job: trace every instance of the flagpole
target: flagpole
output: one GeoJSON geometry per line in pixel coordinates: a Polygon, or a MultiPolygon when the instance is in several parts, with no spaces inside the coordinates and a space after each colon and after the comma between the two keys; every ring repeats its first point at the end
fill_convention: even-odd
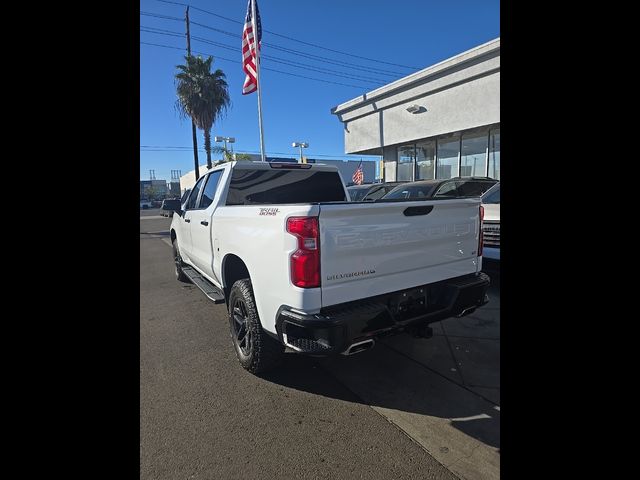
{"type": "Polygon", "coordinates": [[[255,0],[251,0],[252,16],[252,29],[254,37],[254,43],[256,51],[256,76],[258,100],[258,111],[259,121],[260,139],[261,157],[261,161],[265,162],[264,142],[262,118],[261,99],[261,88],[260,65],[260,58],[259,60],[260,51],[258,37],[257,20],[255,4],[255,0]]]}

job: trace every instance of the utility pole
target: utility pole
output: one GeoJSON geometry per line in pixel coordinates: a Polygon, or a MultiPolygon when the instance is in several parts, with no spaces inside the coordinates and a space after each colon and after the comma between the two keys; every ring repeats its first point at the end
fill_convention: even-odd
{"type": "MultiPolygon", "coordinates": [[[[192,131],[192,135],[194,155],[195,175],[196,182],[199,178],[199,167],[198,152],[197,143],[196,128],[195,123],[191,119],[192,131]]],[[[188,56],[191,57],[190,38],[189,10],[189,6],[187,6],[185,15],[186,21],[186,30],[187,48],[188,56]]]]}

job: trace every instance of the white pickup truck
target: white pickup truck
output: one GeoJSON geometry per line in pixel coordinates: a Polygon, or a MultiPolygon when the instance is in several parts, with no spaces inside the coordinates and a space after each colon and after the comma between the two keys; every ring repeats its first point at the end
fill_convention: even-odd
{"type": "Polygon", "coordinates": [[[432,335],[428,324],[448,317],[466,315],[488,302],[489,277],[482,272],[482,209],[479,198],[451,198],[422,200],[380,200],[373,202],[350,202],[342,178],[335,167],[325,165],[257,162],[230,162],[214,168],[200,178],[173,217],[170,230],[177,278],[181,281],[191,281],[216,303],[227,303],[232,341],[241,365],[255,374],[274,367],[286,349],[309,355],[353,354],[373,347],[376,338],[404,331],[423,338],[432,335]]]}

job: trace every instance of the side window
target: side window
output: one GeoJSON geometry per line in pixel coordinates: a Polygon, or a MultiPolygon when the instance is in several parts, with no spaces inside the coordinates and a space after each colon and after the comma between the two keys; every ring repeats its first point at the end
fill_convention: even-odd
{"type": "Polygon", "coordinates": [[[216,192],[217,186],[224,170],[219,170],[212,173],[208,175],[208,179],[203,191],[198,208],[201,209],[205,209],[209,207],[213,201],[216,192]]]}
{"type": "Polygon", "coordinates": [[[191,189],[186,189],[184,193],[181,198],[180,203],[182,205],[186,202],[191,191],[191,189]]]}
{"type": "Polygon", "coordinates": [[[489,204],[500,204],[500,188],[497,188],[496,190],[491,193],[487,195],[482,199],[482,203],[489,204]]]}
{"type": "Polygon", "coordinates": [[[375,200],[380,198],[388,192],[382,187],[375,187],[368,192],[363,198],[363,200],[375,200]]]}
{"type": "Polygon", "coordinates": [[[444,184],[440,186],[440,187],[434,196],[437,197],[455,197],[457,194],[456,183],[452,181],[444,184]]]}
{"type": "Polygon", "coordinates": [[[190,210],[195,208],[195,207],[199,192],[206,177],[201,177],[195,185],[192,190],[186,205],[185,210],[190,210]]]}
{"type": "Polygon", "coordinates": [[[480,197],[486,190],[494,184],[487,182],[468,181],[464,181],[460,184],[459,189],[459,196],[475,196],[480,197]]]}

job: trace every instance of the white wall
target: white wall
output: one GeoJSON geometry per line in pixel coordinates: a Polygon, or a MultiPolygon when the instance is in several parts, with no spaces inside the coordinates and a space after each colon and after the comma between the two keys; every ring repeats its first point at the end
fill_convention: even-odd
{"type": "MultiPolygon", "coordinates": [[[[180,177],[180,185],[181,195],[187,189],[192,188],[195,184],[196,181],[195,176],[195,169],[180,177]]],[[[199,175],[201,176],[205,174],[208,170],[206,164],[199,167],[199,175]]]]}
{"type": "MultiPolygon", "coordinates": [[[[498,39],[399,80],[336,107],[333,111],[344,124],[345,153],[365,153],[382,147],[400,144],[453,132],[500,123],[500,44],[498,39]],[[419,113],[408,112],[406,108],[413,105],[423,107],[419,113]]],[[[387,160],[387,149],[385,149],[385,160],[387,160]]]]}

